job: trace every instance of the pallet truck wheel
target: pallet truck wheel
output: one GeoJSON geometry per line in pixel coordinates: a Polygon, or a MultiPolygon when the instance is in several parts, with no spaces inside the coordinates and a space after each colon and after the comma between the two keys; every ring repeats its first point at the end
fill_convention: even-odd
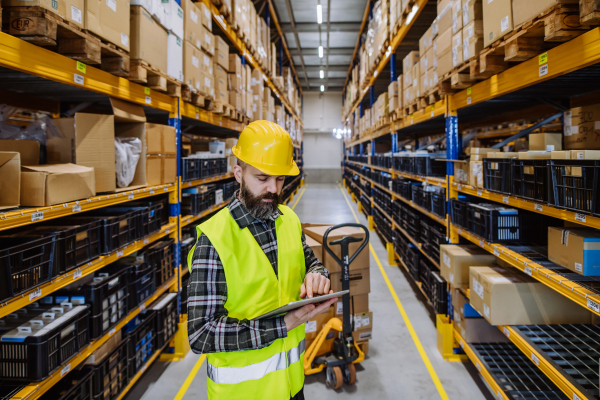
{"type": "Polygon", "coordinates": [[[356,372],[355,365],[352,363],[346,365],[347,369],[347,370],[344,377],[344,382],[348,385],[353,385],[356,381],[356,372]]]}
{"type": "Polygon", "coordinates": [[[327,378],[327,384],[332,388],[335,390],[340,389],[343,383],[343,377],[342,372],[340,367],[336,366],[335,367],[327,368],[326,372],[327,378]]]}

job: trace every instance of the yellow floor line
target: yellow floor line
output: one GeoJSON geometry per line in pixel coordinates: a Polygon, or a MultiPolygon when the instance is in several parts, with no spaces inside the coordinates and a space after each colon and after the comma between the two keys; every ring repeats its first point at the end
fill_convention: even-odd
{"type": "MultiPolygon", "coordinates": [[[[405,324],[430,375],[437,389],[440,396],[443,400],[447,400],[449,399],[432,365],[413,327],[411,322],[402,305],[394,289],[371,244],[369,244],[370,251],[371,251],[389,289],[400,312],[405,324]]],[[[339,187],[357,223],[361,223],[359,220],[342,188],[339,187]]]]}
{"type": "Polygon", "coordinates": [[[293,211],[300,200],[305,191],[308,184],[305,184],[303,189],[298,198],[294,204],[291,208],[293,211]]]}
{"type": "Polygon", "coordinates": [[[182,400],[190,385],[194,379],[199,370],[203,363],[206,358],[206,354],[203,354],[196,363],[190,373],[187,377],[174,399],[175,400],[182,400]]]}

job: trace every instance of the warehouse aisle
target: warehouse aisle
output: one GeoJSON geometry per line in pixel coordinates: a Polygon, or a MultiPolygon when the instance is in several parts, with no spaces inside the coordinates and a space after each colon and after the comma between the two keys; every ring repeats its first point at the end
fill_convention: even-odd
{"type": "MultiPolygon", "coordinates": [[[[447,363],[443,361],[436,347],[437,336],[434,322],[427,308],[421,301],[400,269],[387,264],[385,247],[375,232],[371,232],[371,244],[398,298],[430,364],[431,374],[407,327],[373,254],[371,254],[371,291],[369,299],[370,308],[373,312],[373,338],[370,342],[368,357],[357,368],[357,383],[354,387],[344,386],[334,395],[332,390],[325,387],[325,373],[306,377],[305,395],[307,399],[323,399],[331,397],[362,399],[458,399],[471,400],[492,398],[479,377],[473,377],[477,372],[471,364],[447,363]],[[439,379],[439,386],[435,386],[432,374],[439,379]]],[[[129,400],[191,400],[206,399],[206,361],[198,368],[202,357],[190,352],[183,361],[171,363],[158,362],[142,379],[125,399],[129,400]],[[195,376],[189,374],[197,369],[195,376]]],[[[331,223],[356,222],[349,203],[362,224],[368,225],[363,213],[358,213],[357,205],[351,202],[349,196],[336,185],[323,185],[311,184],[302,189],[291,204],[303,222],[324,222],[331,223]]]]}

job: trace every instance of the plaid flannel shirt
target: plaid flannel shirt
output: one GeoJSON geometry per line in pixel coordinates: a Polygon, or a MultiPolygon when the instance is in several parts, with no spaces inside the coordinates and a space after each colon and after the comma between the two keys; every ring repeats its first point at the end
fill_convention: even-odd
{"type": "MultiPolygon", "coordinates": [[[[283,316],[258,320],[241,320],[229,317],[225,305],[227,298],[227,284],[223,265],[215,249],[206,235],[202,234],[198,239],[193,258],[188,290],[188,333],[191,349],[197,354],[219,352],[225,352],[258,349],[268,346],[277,339],[287,337],[287,332],[283,316]]],[[[276,212],[265,220],[254,219],[238,198],[238,191],[234,195],[228,207],[230,213],[241,229],[248,228],[261,248],[265,253],[276,275],[278,275],[275,220],[281,213],[276,212]]],[[[318,273],[329,278],[329,273],[315,256],[312,250],[306,243],[304,233],[302,239],[307,273],[318,273]]]]}

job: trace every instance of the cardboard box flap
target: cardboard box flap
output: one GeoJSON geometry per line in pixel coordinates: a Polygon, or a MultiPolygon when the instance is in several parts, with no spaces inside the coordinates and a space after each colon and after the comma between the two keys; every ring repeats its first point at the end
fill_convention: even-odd
{"type": "Polygon", "coordinates": [[[38,165],[40,156],[40,143],[36,140],[0,140],[0,151],[9,152],[16,152],[20,153],[21,164],[26,165],[38,165]]]}
{"type": "Polygon", "coordinates": [[[21,180],[20,175],[20,152],[4,152],[0,151],[0,176],[4,177],[0,181],[0,209],[18,207],[20,204],[20,184],[21,180]]]}
{"type": "Polygon", "coordinates": [[[117,123],[127,123],[146,122],[146,117],[142,106],[120,100],[114,98],[110,98],[110,100],[113,110],[115,121],[117,123]]]}
{"type": "Polygon", "coordinates": [[[36,166],[22,166],[22,172],[42,172],[48,174],[60,174],[67,173],[71,174],[76,173],[86,173],[94,169],[92,168],[69,163],[67,164],[48,164],[36,166]]]}
{"type": "Polygon", "coordinates": [[[0,168],[15,158],[20,159],[20,153],[18,152],[6,152],[0,151],[0,168]]]}

